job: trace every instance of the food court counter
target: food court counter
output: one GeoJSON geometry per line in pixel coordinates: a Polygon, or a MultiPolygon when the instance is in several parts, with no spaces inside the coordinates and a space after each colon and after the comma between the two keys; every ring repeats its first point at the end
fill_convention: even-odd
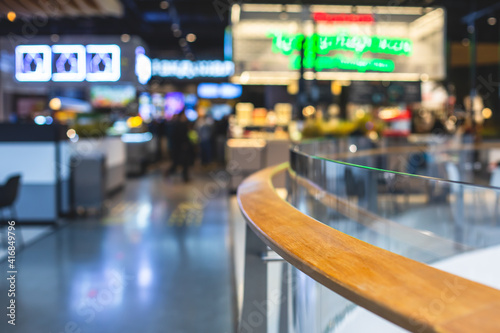
{"type": "MultiPolygon", "coordinates": [[[[226,146],[226,170],[230,177],[229,187],[230,191],[235,191],[239,184],[247,177],[251,174],[266,167],[276,165],[285,162],[289,160],[289,151],[290,141],[286,139],[250,139],[228,139],[226,146]]],[[[276,187],[285,187],[285,180],[284,173],[272,180],[276,187]]]]}
{"type": "Polygon", "coordinates": [[[21,182],[15,206],[18,220],[26,222],[55,222],[59,216],[69,212],[70,208],[69,194],[70,182],[70,149],[65,127],[57,125],[43,126],[27,124],[0,124],[0,181],[3,185],[8,178],[16,174],[21,174],[21,182]]]}

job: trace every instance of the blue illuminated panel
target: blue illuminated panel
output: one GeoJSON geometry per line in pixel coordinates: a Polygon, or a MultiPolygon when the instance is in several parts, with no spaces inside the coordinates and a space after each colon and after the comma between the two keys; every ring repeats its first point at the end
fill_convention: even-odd
{"type": "Polygon", "coordinates": [[[152,59],[152,76],[169,77],[175,77],[179,79],[191,79],[201,77],[212,77],[216,78],[223,77],[228,77],[234,74],[234,63],[230,61],[221,61],[217,60],[211,61],[200,61],[176,60],[152,59]]]}
{"type": "Polygon", "coordinates": [[[219,98],[219,85],[215,83],[202,83],[198,85],[197,92],[199,97],[201,98],[212,99],[219,98]]]}
{"type": "Polygon", "coordinates": [[[15,51],[16,57],[16,73],[15,75],[17,80],[23,82],[46,82],[50,80],[52,76],[52,55],[51,48],[47,45],[21,45],[16,47],[15,51]]]}
{"type": "Polygon", "coordinates": [[[224,37],[224,59],[230,61],[234,60],[233,59],[233,42],[232,31],[231,27],[227,27],[225,30],[224,37]]]}
{"type": "Polygon", "coordinates": [[[87,81],[92,82],[115,82],[119,80],[121,76],[121,51],[118,45],[111,44],[109,45],[87,45],[87,81]]]}
{"type": "Polygon", "coordinates": [[[86,76],[86,48],[82,45],[54,45],[52,49],[54,60],[54,72],[52,76],[53,81],[58,82],[81,82],[85,80],[86,76]]]}
{"type": "Polygon", "coordinates": [[[243,86],[229,83],[221,83],[219,87],[219,94],[220,98],[225,99],[232,99],[240,97],[242,93],[242,87],[243,86]]]}
{"type": "Polygon", "coordinates": [[[213,83],[202,83],[198,85],[197,93],[200,98],[213,99],[221,98],[222,99],[234,99],[240,97],[242,93],[242,86],[229,83],[223,83],[219,84],[213,83]]]}

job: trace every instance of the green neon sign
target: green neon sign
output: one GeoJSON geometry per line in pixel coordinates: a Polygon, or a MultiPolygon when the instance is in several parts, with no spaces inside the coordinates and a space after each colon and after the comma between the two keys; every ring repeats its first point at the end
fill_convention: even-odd
{"type": "Polygon", "coordinates": [[[339,34],[340,35],[328,36],[317,36],[317,47],[316,49],[318,54],[326,54],[334,50],[339,50],[352,51],[358,53],[364,53],[366,52],[377,53],[410,56],[413,49],[412,41],[408,39],[384,37],[378,36],[355,35],[339,34]]]}
{"type": "MultiPolygon", "coordinates": [[[[393,61],[389,59],[379,59],[355,57],[350,57],[339,54],[332,57],[324,56],[318,57],[304,56],[304,68],[309,69],[313,68],[317,71],[321,71],[327,69],[355,70],[361,72],[371,71],[386,72],[394,72],[395,65],[393,61]]],[[[290,68],[294,70],[300,69],[300,55],[292,55],[290,58],[290,68]]]]}
{"type": "Polygon", "coordinates": [[[271,32],[266,35],[273,39],[272,50],[275,53],[279,53],[290,56],[290,68],[295,70],[300,68],[300,56],[292,53],[298,51],[299,53],[304,46],[304,67],[308,69],[314,69],[318,71],[326,69],[333,69],[354,70],[362,72],[370,71],[387,72],[393,72],[395,67],[394,62],[389,59],[361,58],[365,52],[394,55],[411,56],[413,49],[413,42],[409,39],[378,36],[356,35],[351,35],[345,32],[342,32],[335,35],[326,35],[314,34],[310,36],[305,36],[302,34],[289,34],[281,32],[271,32]],[[325,56],[332,51],[349,51],[354,52],[355,56],[351,57],[340,54],[333,56],[325,56]]]}
{"type": "Polygon", "coordinates": [[[350,35],[346,33],[342,33],[332,36],[315,34],[306,37],[302,34],[290,34],[277,32],[279,33],[268,33],[267,36],[273,39],[272,47],[274,52],[289,55],[295,51],[300,51],[305,38],[305,50],[312,49],[319,54],[327,54],[331,51],[338,50],[352,51],[361,54],[366,52],[410,56],[413,50],[413,44],[411,40],[406,38],[397,38],[378,36],[356,35],[350,35]]]}

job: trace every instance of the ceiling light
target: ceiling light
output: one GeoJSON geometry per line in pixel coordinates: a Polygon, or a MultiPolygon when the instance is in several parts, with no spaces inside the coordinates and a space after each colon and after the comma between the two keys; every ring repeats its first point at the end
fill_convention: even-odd
{"type": "Polygon", "coordinates": [[[192,42],[196,41],[197,38],[195,34],[191,33],[189,33],[188,35],[187,33],[186,39],[187,41],[192,43],[192,42]]]}
{"type": "Polygon", "coordinates": [[[160,8],[164,10],[168,8],[169,6],[169,2],[167,1],[161,1],[160,4],[160,8]]]}
{"type": "Polygon", "coordinates": [[[174,37],[178,37],[177,38],[181,36],[182,34],[181,30],[177,29],[173,31],[173,32],[174,37]]]}
{"type": "Polygon", "coordinates": [[[310,105],[306,107],[305,107],[302,112],[305,117],[309,117],[313,115],[316,111],[315,107],[314,107],[310,105]]]}
{"type": "Polygon", "coordinates": [[[73,139],[76,135],[77,134],[75,130],[73,129],[69,129],[66,134],[67,134],[67,137],[71,139],[73,139]]]}
{"type": "Polygon", "coordinates": [[[39,115],[34,118],[34,122],[38,125],[45,125],[46,123],[46,118],[43,116],[39,115]]]}
{"type": "Polygon", "coordinates": [[[123,43],[127,43],[129,42],[131,37],[130,36],[129,34],[122,34],[121,36],[121,40],[123,43]]]}
{"type": "Polygon", "coordinates": [[[49,106],[51,109],[56,111],[61,110],[62,104],[61,100],[58,98],[54,98],[50,100],[49,105],[49,106]]]}
{"type": "Polygon", "coordinates": [[[485,108],[482,110],[482,114],[485,119],[488,119],[492,117],[492,113],[493,114],[491,109],[489,108],[485,108]]]}
{"type": "Polygon", "coordinates": [[[55,43],[59,41],[60,37],[58,34],[52,34],[50,37],[51,41],[55,43]]]}
{"type": "Polygon", "coordinates": [[[497,19],[494,17],[490,17],[487,19],[487,23],[492,26],[496,24],[497,23],[497,19]]]}
{"type": "Polygon", "coordinates": [[[12,22],[16,19],[16,15],[17,16],[15,12],[11,11],[9,13],[8,11],[7,18],[10,22],[12,22]]]}

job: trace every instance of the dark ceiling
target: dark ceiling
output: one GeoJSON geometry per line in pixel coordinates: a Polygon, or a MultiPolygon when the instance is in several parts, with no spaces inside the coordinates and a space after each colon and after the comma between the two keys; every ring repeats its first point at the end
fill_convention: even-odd
{"type": "MultiPolygon", "coordinates": [[[[228,23],[230,3],[242,3],[242,0],[168,0],[168,7],[159,0],[0,0],[0,35],[16,34],[21,35],[26,32],[27,21],[36,26],[36,35],[65,34],[123,34],[138,35],[144,39],[155,56],[183,57],[192,54],[198,59],[223,58],[224,30],[228,23]],[[39,11],[40,3],[48,3],[71,7],[71,15],[56,15],[47,10],[45,15],[50,15],[50,20],[42,20],[35,15],[30,15],[30,11],[34,13],[39,11]],[[179,45],[185,43],[181,40],[190,32],[197,36],[196,41],[183,48],[179,45]],[[12,9],[20,14],[15,21],[11,23],[6,16],[7,12],[12,9]],[[118,8],[114,7],[112,11],[107,11],[103,3],[116,4],[119,8],[120,15],[116,14],[118,8]],[[173,36],[176,29],[181,30],[176,32],[177,36],[173,36]]],[[[448,40],[459,41],[467,36],[467,26],[460,19],[466,15],[498,3],[497,1],[483,0],[478,1],[466,0],[363,0],[355,1],[349,0],[281,1],[271,0],[267,1],[245,0],[244,3],[285,3],[324,4],[425,6],[444,6],[448,13],[448,40]]],[[[500,8],[493,8],[477,23],[478,41],[499,42],[499,23],[493,26],[486,24],[486,18],[500,14],[500,8]]]]}

